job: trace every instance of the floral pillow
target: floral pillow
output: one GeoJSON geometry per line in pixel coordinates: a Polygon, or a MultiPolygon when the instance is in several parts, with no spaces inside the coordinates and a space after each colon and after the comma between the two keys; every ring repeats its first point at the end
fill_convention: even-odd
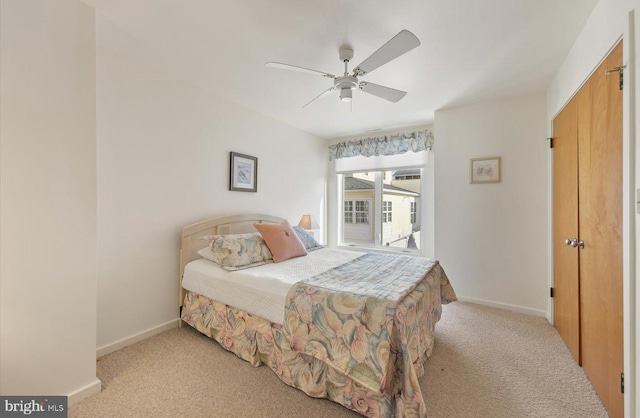
{"type": "Polygon", "coordinates": [[[305,229],[299,226],[292,226],[296,234],[305,247],[307,251],[312,251],[324,248],[324,246],[318,243],[313,236],[308,233],[305,229]]]}
{"type": "Polygon", "coordinates": [[[273,262],[273,257],[271,252],[265,242],[259,233],[250,233],[246,234],[216,235],[201,237],[207,241],[210,249],[213,254],[212,258],[206,257],[222,266],[224,269],[232,271],[262,265],[273,262]]]}

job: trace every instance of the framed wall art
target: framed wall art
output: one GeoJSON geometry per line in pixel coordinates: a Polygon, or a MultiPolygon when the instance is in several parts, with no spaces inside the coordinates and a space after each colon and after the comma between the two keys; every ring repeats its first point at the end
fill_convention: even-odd
{"type": "Polygon", "coordinates": [[[485,158],[472,158],[470,161],[470,184],[497,183],[501,182],[501,157],[487,157],[485,158]]]}
{"type": "Polygon", "coordinates": [[[230,154],[230,175],[229,190],[236,191],[253,192],[257,192],[257,177],[258,161],[257,157],[253,157],[248,155],[232,152],[230,154]]]}

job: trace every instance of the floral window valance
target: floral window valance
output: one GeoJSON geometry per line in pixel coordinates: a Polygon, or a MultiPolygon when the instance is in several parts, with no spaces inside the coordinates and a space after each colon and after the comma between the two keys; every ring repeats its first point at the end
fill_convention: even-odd
{"type": "Polygon", "coordinates": [[[434,139],[433,135],[429,130],[409,133],[400,133],[378,137],[364,138],[356,140],[345,141],[329,146],[329,160],[358,156],[384,156],[401,154],[409,151],[418,152],[432,149],[434,139]]]}

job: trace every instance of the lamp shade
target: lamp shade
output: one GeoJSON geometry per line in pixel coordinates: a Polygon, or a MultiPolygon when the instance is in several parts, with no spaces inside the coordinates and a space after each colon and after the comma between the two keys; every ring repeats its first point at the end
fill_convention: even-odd
{"type": "Polygon", "coordinates": [[[318,229],[320,228],[318,224],[313,216],[309,214],[305,214],[307,215],[303,215],[298,225],[299,226],[307,230],[318,229]]]}

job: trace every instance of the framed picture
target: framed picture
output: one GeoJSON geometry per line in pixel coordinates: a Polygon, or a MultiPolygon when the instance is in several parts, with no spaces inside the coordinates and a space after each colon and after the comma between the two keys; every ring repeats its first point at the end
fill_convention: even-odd
{"type": "Polygon", "coordinates": [[[491,183],[499,183],[501,180],[501,157],[487,157],[485,158],[472,158],[470,161],[470,184],[491,183]]]}
{"type": "Polygon", "coordinates": [[[258,158],[234,152],[230,152],[230,177],[229,190],[236,191],[257,192],[257,166],[258,158]]]}

